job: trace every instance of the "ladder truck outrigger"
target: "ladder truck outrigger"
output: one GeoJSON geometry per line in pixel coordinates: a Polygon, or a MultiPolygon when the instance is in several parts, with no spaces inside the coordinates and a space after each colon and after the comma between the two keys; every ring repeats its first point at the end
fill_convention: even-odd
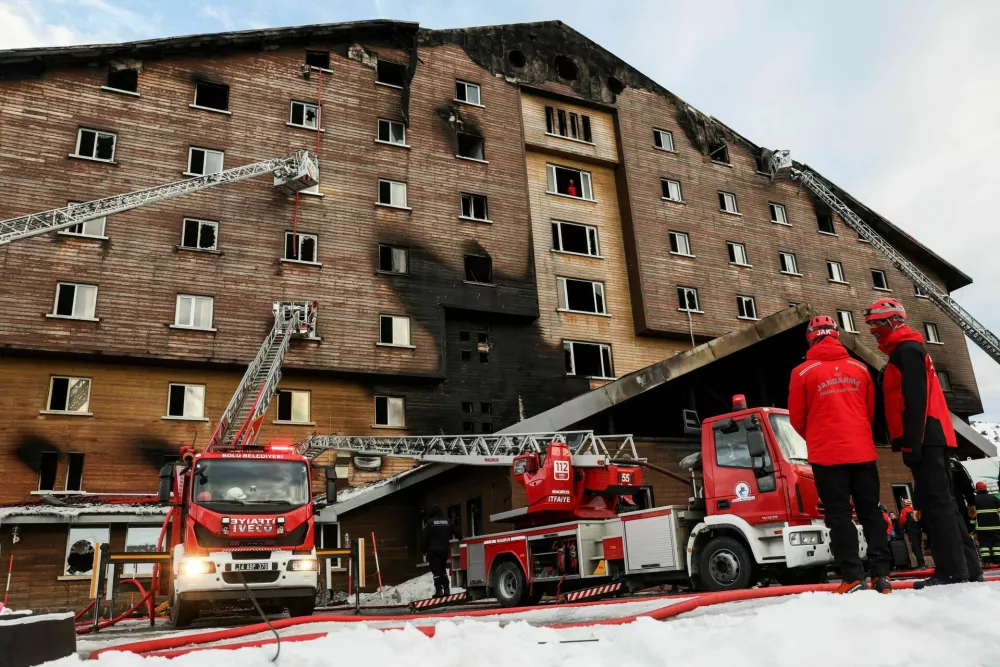
{"type": "MultiPolygon", "coordinates": [[[[652,465],[638,456],[632,436],[598,436],[590,431],[537,434],[384,437],[315,435],[295,445],[304,458],[313,459],[330,449],[365,455],[406,457],[428,462],[510,467],[512,477],[525,490],[526,506],[490,515],[493,523],[511,523],[510,531],[465,538],[458,542],[459,556],[451,574],[455,584],[466,589],[471,599],[494,597],[506,607],[534,604],[544,595],[562,595],[568,600],[623,594],[664,583],[715,591],[749,588],[767,573],[786,583],[814,583],[822,580],[831,561],[829,532],[824,523],[805,443],[791,427],[786,409],[748,408],[743,396],[735,396],[731,412],[705,420],[697,431],[700,450],[681,461],[691,479],[652,465]],[[688,504],[639,508],[628,499],[641,493],[643,469],[655,469],[691,487],[688,504]]],[[[858,528],[862,557],[867,549],[858,528]]]]}
{"type": "MultiPolygon", "coordinates": [[[[292,338],[312,335],[318,304],[314,302],[275,302],[272,307],[274,322],[203,450],[182,446],[180,461],[161,468],[157,501],[170,506],[158,548],[168,536],[171,555],[169,571],[160,573],[169,590],[171,619],[176,627],[186,626],[205,608],[249,602],[250,597],[261,600],[266,608],[286,607],[293,617],[312,614],[318,582],[314,521],[309,462],[286,445],[257,446],[260,427],[281,376],[281,367],[292,338]]],[[[266,160],[216,173],[42,212],[0,221],[0,245],[73,226],[95,219],[221,185],[271,173],[274,186],[287,194],[295,194],[318,183],[317,166],[307,150],[288,157],[266,160]]]]}

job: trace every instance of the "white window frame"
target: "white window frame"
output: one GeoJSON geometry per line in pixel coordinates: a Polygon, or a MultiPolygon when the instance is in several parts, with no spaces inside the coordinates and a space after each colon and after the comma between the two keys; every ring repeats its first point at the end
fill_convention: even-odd
{"type": "Polygon", "coordinates": [[[406,182],[395,181],[388,179],[380,178],[378,181],[376,205],[383,207],[400,209],[405,210],[412,210],[408,205],[408,187],[406,182]],[[382,183],[388,183],[390,186],[390,202],[380,202],[382,183]],[[396,202],[397,196],[402,191],[402,203],[396,202]]]}
{"type": "MultiPolygon", "coordinates": [[[[156,551],[156,544],[160,530],[160,527],[153,524],[128,524],[126,529],[125,552],[149,552],[145,549],[140,551],[135,549],[130,550],[129,546],[137,546],[134,544],[130,545],[129,536],[133,534],[133,530],[140,531],[144,531],[145,535],[154,536],[151,545],[154,552],[156,551]]],[[[122,565],[121,577],[148,577],[152,575],[154,568],[154,563],[126,563],[122,565]]],[[[150,543],[144,541],[141,546],[150,546],[150,543]]]]}
{"type": "Polygon", "coordinates": [[[378,273],[397,275],[408,275],[410,272],[409,249],[405,247],[388,244],[379,244],[378,273]],[[396,261],[397,253],[401,253],[403,260],[404,271],[386,270],[381,267],[381,258],[382,248],[386,248],[390,249],[392,258],[392,265],[396,267],[396,261]]]}
{"type": "Polygon", "coordinates": [[[281,262],[286,263],[293,263],[310,265],[315,266],[321,266],[318,256],[318,235],[309,233],[295,232],[294,233],[298,238],[298,254],[301,258],[301,244],[304,239],[310,239],[313,241],[314,255],[313,260],[305,260],[287,257],[289,238],[293,235],[292,231],[285,231],[281,262]]]}
{"type": "Polygon", "coordinates": [[[552,248],[553,252],[568,254],[579,256],[601,258],[600,249],[599,232],[596,226],[572,222],[553,219],[551,223],[556,229],[556,236],[558,239],[559,248],[552,248]],[[583,253],[564,249],[564,244],[562,234],[564,225],[584,228],[586,230],[587,244],[589,252],[583,253]]]}
{"type": "Polygon", "coordinates": [[[928,322],[924,322],[925,341],[930,344],[944,345],[941,339],[939,330],[936,323],[928,322]]]}
{"type": "Polygon", "coordinates": [[[792,226],[788,220],[786,207],[782,204],[778,204],[773,202],[768,202],[770,218],[772,223],[788,226],[792,226]]]}
{"type": "Polygon", "coordinates": [[[837,261],[827,260],[826,263],[827,265],[828,281],[833,283],[844,284],[848,284],[846,281],[842,263],[837,261]],[[839,278],[835,276],[839,274],[839,278]]]}
{"type": "Polygon", "coordinates": [[[385,395],[374,395],[373,408],[373,421],[372,426],[375,428],[393,428],[402,429],[406,428],[406,404],[405,397],[385,395]],[[378,403],[380,399],[386,401],[386,423],[382,424],[378,422],[378,403]],[[393,413],[392,406],[394,404],[398,406],[397,414],[401,417],[402,421],[398,423],[393,423],[392,418],[393,413]]]}
{"type": "MultiPolygon", "coordinates": [[[[107,240],[106,230],[107,216],[103,216],[99,218],[93,218],[64,229],[59,230],[57,234],[79,238],[83,238],[107,240]],[[100,234],[95,234],[88,231],[88,227],[98,223],[100,224],[100,234]],[[81,231],[73,231],[78,227],[81,231]]],[[[69,201],[66,206],[71,207],[84,203],[77,201],[69,201]]]]}
{"type": "Polygon", "coordinates": [[[779,251],[779,272],[785,275],[798,276],[802,275],[798,270],[796,253],[784,251],[779,251]],[[790,265],[792,270],[788,270],[786,265],[790,265]]]}
{"type": "Polygon", "coordinates": [[[480,222],[491,223],[489,216],[489,207],[488,196],[474,193],[460,193],[460,208],[459,219],[480,222]],[[487,217],[479,218],[474,215],[475,211],[474,201],[480,196],[484,201],[484,210],[487,217]],[[465,201],[468,197],[470,204],[469,209],[472,215],[464,215],[465,201]]]}
{"type": "Polygon", "coordinates": [[[322,131],[321,107],[317,103],[307,102],[299,100],[293,100],[290,102],[288,123],[287,121],[286,125],[291,127],[316,131],[322,131]],[[293,119],[296,105],[302,106],[302,113],[303,123],[295,123],[293,119]],[[314,123],[310,125],[307,121],[307,112],[311,109],[315,113],[314,117],[315,119],[314,123]]]}
{"type": "Polygon", "coordinates": [[[402,122],[384,118],[379,118],[377,124],[376,143],[407,148],[410,148],[407,142],[406,126],[402,122]],[[398,126],[402,131],[402,142],[392,141],[394,135],[393,130],[393,126],[398,126]],[[385,140],[381,139],[381,130],[384,123],[388,128],[388,132],[389,140],[385,140]]]}
{"type": "Polygon", "coordinates": [[[693,287],[681,286],[677,286],[679,307],[677,311],[681,312],[697,314],[704,314],[700,307],[700,301],[697,288],[693,287]],[[687,297],[689,294],[693,294],[694,300],[694,309],[687,308],[687,304],[688,300],[687,297]],[[684,294],[684,300],[682,303],[680,297],[683,290],[684,294]]]}
{"type": "Polygon", "coordinates": [[[200,79],[195,81],[193,100],[189,107],[190,108],[228,115],[232,115],[232,111],[229,108],[231,100],[232,87],[228,84],[224,84],[206,80],[200,79]],[[214,107],[210,107],[197,104],[198,96],[198,87],[203,84],[209,86],[225,87],[227,89],[226,102],[226,109],[219,109],[214,107]]]}
{"type": "Polygon", "coordinates": [[[185,329],[197,331],[217,331],[214,327],[214,297],[201,295],[181,294],[177,294],[175,304],[175,318],[171,328],[185,329]],[[209,322],[208,326],[194,326],[196,306],[204,300],[207,300],[210,305],[209,312],[209,322]],[[191,299],[190,311],[191,315],[191,324],[183,324],[179,322],[181,313],[181,304],[183,299],[191,299]]]}
{"type": "Polygon", "coordinates": [[[670,254],[685,257],[695,257],[691,250],[690,236],[687,232],[668,231],[668,239],[671,247],[670,254]],[[686,245],[687,252],[681,252],[680,248],[681,244],[677,242],[678,250],[673,249],[675,238],[684,240],[684,245],[686,245]]]}
{"type": "Polygon", "coordinates": [[[72,415],[91,416],[90,405],[92,390],[92,378],[76,376],[70,376],[54,375],[50,377],[50,385],[45,405],[45,409],[41,411],[44,414],[57,414],[72,415]],[[75,382],[86,382],[87,390],[87,400],[82,406],[82,410],[56,409],[52,408],[52,392],[55,379],[63,379],[67,380],[67,408],[71,388],[75,382]]]}
{"type": "Polygon", "coordinates": [[[209,149],[192,145],[189,149],[189,156],[186,170],[182,175],[195,177],[219,173],[225,170],[224,161],[225,152],[213,149],[209,149]],[[204,153],[203,166],[207,168],[209,155],[217,154],[219,157],[219,171],[206,171],[202,173],[198,173],[191,171],[192,163],[192,159],[194,151],[200,151],[204,153]]]}
{"type": "Polygon", "coordinates": [[[482,93],[481,86],[482,85],[458,79],[456,81],[456,93],[454,101],[472,106],[483,108],[485,106],[482,102],[482,93]],[[478,102],[469,101],[469,95],[468,95],[470,88],[475,89],[478,102]],[[460,86],[464,88],[464,100],[459,96],[458,89],[460,86]]]}
{"type": "Polygon", "coordinates": [[[610,344],[585,341],[564,340],[563,343],[564,350],[569,350],[572,368],[566,372],[567,376],[588,378],[602,380],[614,380],[614,374],[612,352],[610,344]],[[601,369],[604,374],[599,376],[588,376],[578,375],[576,371],[575,344],[597,346],[600,348],[601,364],[601,369]],[[606,349],[608,360],[612,368],[609,369],[604,367],[604,352],[606,349]]]}
{"type": "Polygon", "coordinates": [[[738,305],[738,319],[752,321],[759,321],[759,315],[756,308],[755,297],[743,295],[738,295],[737,297],[738,305]],[[752,316],[747,314],[752,310],[753,314],[752,316]],[[750,309],[746,308],[748,303],[750,305],[750,309]],[[745,314],[741,315],[739,314],[740,310],[745,314]]]}
{"type": "Polygon", "coordinates": [[[916,298],[929,299],[929,294],[925,293],[919,285],[914,284],[914,294],[916,298]]]}
{"type": "Polygon", "coordinates": [[[654,148],[668,152],[676,153],[672,132],[668,130],[664,130],[659,128],[653,128],[654,136],[654,148]],[[660,146],[656,146],[656,139],[657,135],[660,139],[660,146]]]}
{"type": "Polygon", "coordinates": [[[743,267],[752,268],[752,266],[749,262],[745,244],[737,242],[727,242],[727,256],[729,256],[729,262],[731,265],[743,267]],[[740,255],[742,255],[742,261],[740,261],[740,255]]]}
{"type": "Polygon", "coordinates": [[[168,390],[166,411],[162,419],[167,420],[196,421],[208,421],[205,415],[206,385],[202,384],[178,383],[168,383],[168,390]],[[170,415],[170,400],[173,387],[183,387],[185,391],[182,402],[180,415],[170,415]],[[196,390],[192,393],[198,394],[200,389],[200,414],[195,410],[189,410],[188,406],[189,390],[196,390]]]}
{"type": "Polygon", "coordinates": [[[893,291],[889,288],[887,275],[885,271],[880,269],[871,269],[873,285],[874,290],[890,292],[893,291]],[[883,286],[881,287],[875,284],[875,274],[881,275],[882,277],[883,286]]]}
{"type": "Polygon", "coordinates": [[[547,194],[578,200],[593,202],[598,201],[593,197],[592,180],[591,172],[569,167],[547,163],[547,194]],[[580,181],[579,186],[580,192],[580,196],[575,196],[558,192],[556,172],[557,168],[577,172],[580,176],[580,181]]]}
{"type": "Polygon", "coordinates": [[[195,218],[182,218],[181,240],[177,248],[188,250],[207,252],[213,252],[218,251],[219,243],[219,221],[206,220],[195,218]],[[209,248],[203,248],[199,246],[192,246],[184,245],[184,238],[186,229],[188,222],[193,222],[198,223],[197,241],[200,243],[202,227],[207,225],[214,228],[215,232],[215,243],[213,247],[209,248]]]}
{"type": "Polygon", "coordinates": [[[740,215],[738,208],[737,198],[735,194],[727,191],[717,191],[722,198],[724,206],[720,206],[720,211],[732,215],[740,215]],[[728,207],[732,204],[732,210],[728,207]]]}
{"type": "Polygon", "coordinates": [[[400,316],[385,314],[379,315],[379,338],[377,346],[384,347],[393,347],[413,349],[411,333],[411,322],[409,316],[400,316]],[[382,321],[387,318],[391,319],[392,323],[392,342],[386,342],[382,341],[382,321]],[[397,334],[402,334],[406,342],[396,342],[397,334]]]}
{"type": "Polygon", "coordinates": [[[111,132],[89,128],[81,128],[78,129],[78,135],[75,149],[71,157],[113,164],[117,147],[117,134],[111,132]],[[98,140],[103,136],[112,138],[112,153],[110,158],[103,158],[97,157],[97,146],[98,140]],[[84,132],[94,133],[94,155],[81,154],[80,149],[84,132]]]}
{"type": "Polygon", "coordinates": [[[557,277],[558,312],[564,312],[595,315],[610,316],[607,310],[605,287],[603,282],[575,278],[557,277]],[[576,310],[568,308],[568,302],[567,281],[571,281],[585,283],[589,283],[592,288],[592,298],[594,305],[594,310],[576,310]]]}
{"type": "Polygon", "coordinates": [[[93,572],[70,574],[67,559],[74,542],[86,539],[92,544],[99,543],[110,544],[110,526],[94,525],[69,525],[67,533],[66,544],[63,561],[63,572],[56,579],[64,580],[85,579],[90,580],[93,572]],[[74,541],[73,534],[76,530],[78,537],[74,541]]]}
{"type": "Polygon", "coordinates": [[[311,413],[311,391],[307,390],[291,389],[279,388],[276,392],[274,400],[275,406],[275,418],[273,423],[278,424],[286,424],[313,425],[311,413]],[[288,394],[291,396],[290,419],[284,420],[280,419],[280,394],[288,394]],[[303,399],[305,403],[305,420],[295,419],[296,405],[298,402],[300,409],[303,399]]]}
{"type": "Polygon", "coordinates": [[[52,312],[46,315],[48,317],[58,319],[68,319],[88,321],[100,321],[96,316],[96,306],[99,293],[99,287],[95,285],[65,282],[57,282],[52,312]],[[60,292],[64,288],[68,288],[72,287],[74,291],[72,310],[72,315],[57,314],[60,292]],[[88,290],[93,289],[92,307],[82,314],[77,315],[78,300],[80,296],[80,288],[84,288],[88,290]]]}
{"type": "Polygon", "coordinates": [[[680,182],[674,179],[665,178],[661,178],[661,200],[679,203],[684,203],[681,186],[680,182]],[[669,196],[664,196],[662,193],[663,185],[666,184],[669,196]]]}
{"type": "Polygon", "coordinates": [[[843,310],[837,309],[837,315],[838,323],[841,330],[850,333],[858,333],[858,330],[856,329],[852,312],[848,310],[843,310]]]}

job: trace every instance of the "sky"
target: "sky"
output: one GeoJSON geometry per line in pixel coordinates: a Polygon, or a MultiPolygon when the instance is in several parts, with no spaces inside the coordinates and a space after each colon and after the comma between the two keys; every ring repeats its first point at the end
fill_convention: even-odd
{"type": "MultiPolygon", "coordinates": [[[[703,112],[716,117],[760,146],[785,148],[971,276],[975,282],[953,296],[993,332],[1000,332],[1000,296],[992,291],[1000,282],[1000,208],[990,204],[1000,193],[1000,171],[992,167],[1000,155],[1000,39],[1000,2],[957,0],[840,0],[836,3],[783,0],[577,0],[573,2],[446,0],[320,0],[294,5],[268,0],[0,0],[0,49],[124,41],[186,34],[380,18],[416,21],[431,29],[560,19],[592,39],[703,112]]],[[[1000,365],[969,344],[987,420],[1000,422],[1000,365]]]]}

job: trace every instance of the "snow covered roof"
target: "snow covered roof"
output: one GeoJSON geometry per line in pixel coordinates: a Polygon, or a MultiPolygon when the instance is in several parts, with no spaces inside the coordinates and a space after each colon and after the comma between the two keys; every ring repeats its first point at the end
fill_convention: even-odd
{"type": "Polygon", "coordinates": [[[345,489],[339,492],[335,503],[331,504],[320,513],[317,522],[323,523],[336,521],[338,516],[400,490],[407,488],[424,481],[454,467],[450,464],[435,464],[421,465],[388,478],[376,481],[362,486],[345,489]]]}
{"type": "Polygon", "coordinates": [[[47,502],[24,503],[14,505],[0,506],[0,524],[28,524],[51,523],[81,524],[92,523],[160,523],[169,509],[151,502],[110,502],[89,497],[85,500],[76,500],[62,504],[54,504],[47,502]]]}

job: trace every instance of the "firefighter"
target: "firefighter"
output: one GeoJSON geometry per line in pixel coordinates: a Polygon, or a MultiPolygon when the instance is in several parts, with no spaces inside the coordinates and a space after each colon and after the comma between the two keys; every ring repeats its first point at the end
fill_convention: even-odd
{"type": "Polygon", "coordinates": [[[987,488],[985,482],[979,480],[975,485],[976,493],[974,502],[975,514],[975,527],[979,543],[982,566],[987,567],[989,563],[1000,567],[1000,500],[994,495],[987,493],[987,488]]]}
{"type": "Polygon", "coordinates": [[[922,533],[918,518],[910,499],[903,499],[903,507],[900,513],[899,522],[902,531],[907,537],[910,544],[910,548],[913,553],[916,560],[916,566],[922,570],[925,566],[922,543],[922,533]]]}
{"type": "Polygon", "coordinates": [[[925,349],[922,336],[907,325],[905,309],[897,299],[882,297],[865,310],[865,320],[881,351],[890,358],[882,373],[882,386],[887,426],[892,450],[902,452],[903,462],[910,468],[914,481],[917,508],[920,512],[922,528],[928,535],[930,549],[935,562],[935,574],[927,580],[915,582],[914,589],[921,589],[927,586],[983,580],[978,557],[955,500],[948,449],[958,447],[949,412],[931,357],[925,349]]]}
{"type": "Polygon", "coordinates": [[[442,512],[439,506],[433,505],[430,509],[421,534],[420,543],[420,552],[426,555],[433,577],[435,589],[434,598],[450,595],[450,586],[446,568],[450,554],[450,538],[461,539],[461,536],[451,522],[442,512]]]}
{"type": "Polygon", "coordinates": [[[871,424],[875,409],[875,389],[868,368],[862,363],[851,358],[841,342],[835,322],[829,316],[817,316],[809,322],[806,333],[809,348],[805,361],[792,372],[789,393],[790,420],[796,431],[806,440],[817,489],[824,508],[825,522],[830,530],[831,550],[842,575],[842,582],[834,592],[842,594],[865,588],[865,572],[859,553],[858,533],[852,518],[852,499],[867,542],[873,588],[882,593],[891,593],[891,585],[888,575],[891,568],[887,540],[887,528],[879,503],[880,486],[871,424]]]}

